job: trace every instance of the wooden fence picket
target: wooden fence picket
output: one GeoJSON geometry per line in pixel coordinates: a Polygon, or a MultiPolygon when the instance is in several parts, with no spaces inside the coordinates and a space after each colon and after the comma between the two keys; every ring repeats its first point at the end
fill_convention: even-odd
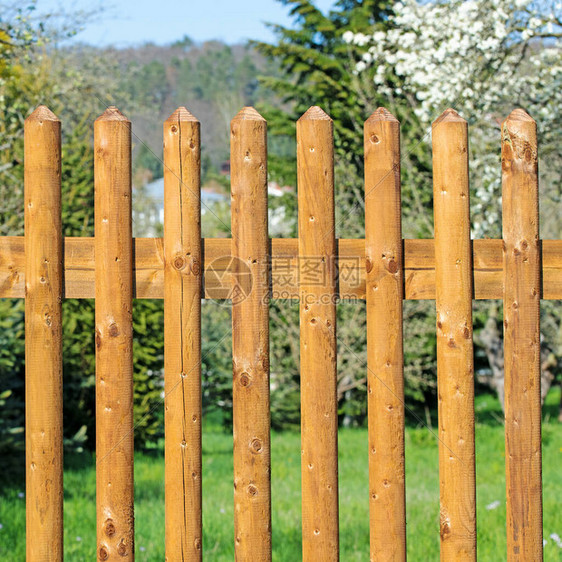
{"type": "Polygon", "coordinates": [[[200,149],[200,124],[185,108],[180,107],[165,121],[163,130],[164,146],[164,316],[165,427],[165,528],[166,556],[168,560],[200,561],[202,557],[201,418],[201,302],[202,270],[200,175],[201,160],[200,149]]]}
{"type": "Polygon", "coordinates": [[[265,120],[254,108],[246,107],[231,121],[231,160],[232,276],[233,415],[234,497],[235,553],[238,561],[271,560],[271,496],[269,355],[269,250],[267,202],[267,128],[265,120]]]}
{"type": "Polygon", "coordinates": [[[502,124],[502,192],[504,255],[504,371],[505,406],[507,528],[508,561],[543,560],[542,513],[541,407],[540,346],[541,251],[539,237],[537,131],[535,121],[523,110],[515,109],[502,124]]]}
{"type": "Polygon", "coordinates": [[[131,207],[131,122],[114,107],[109,107],[94,123],[95,238],[96,292],[95,320],[96,370],[96,487],[97,509],[97,556],[100,561],[111,560],[134,559],[133,453],[133,371],[132,338],[133,258],[131,207]]]}
{"type": "Polygon", "coordinates": [[[304,562],[339,560],[337,409],[336,334],[336,255],[334,187],[333,124],[329,116],[318,107],[313,106],[297,121],[297,143],[300,327],[301,409],[302,539],[304,562]]]}
{"type": "Polygon", "coordinates": [[[26,376],[25,380],[26,420],[26,548],[28,560],[63,561],[63,420],[62,387],[62,328],[63,258],[61,214],[61,122],[46,106],[40,106],[26,119],[24,128],[25,162],[24,180],[25,220],[25,356],[26,376]]]}
{"type": "Polygon", "coordinates": [[[439,447],[440,513],[441,560],[476,560],[476,518],[474,416],[474,379],[472,307],[472,261],[469,203],[468,148],[468,123],[452,109],[447,109],[432,125],[433,150],[433,176],[435,241],[436,311],[439,447]]]}
{"type": "Polygon", "coordinates": [[[370,523],[371,560],[406,560],[404,426],[403,329],[403,262],[401,220],[400,139],[400,123],[385,108],[379,108],[364,124],[365,176],[365,260],[366,282],[368,398],[370,523]]]}

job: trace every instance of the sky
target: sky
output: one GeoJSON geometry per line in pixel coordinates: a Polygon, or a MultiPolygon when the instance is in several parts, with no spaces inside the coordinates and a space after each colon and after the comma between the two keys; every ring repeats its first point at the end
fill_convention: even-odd
{"type": "MultiPolygon", "coordinates": [[[[198,42],[217,38],[231,44],[251,38],[261,40],[272,40],[273,36],[263,23],[267,21],[290,26],[291,20],[288,16],[288,8],[275,0],[112,0],[108,1],[94,0],[37,0],[37,14],[76,10],[90,10],[97,7],[102,7],[102,13],[72,40],[99,46],[126,46],[149,42],[160,44],[166,44],[182,38],[186,35],[198,42]]],[[[334,0],[316,0],[316,5],[325,12],[334,4],[334,0]]]]}

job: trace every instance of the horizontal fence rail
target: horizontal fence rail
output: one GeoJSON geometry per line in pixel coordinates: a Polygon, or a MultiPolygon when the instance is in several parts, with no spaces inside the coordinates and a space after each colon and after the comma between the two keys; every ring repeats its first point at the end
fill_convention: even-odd
{"type": "MultiPolygon", "coordinates": [[[[403,239],[403,298],[409,300],[435,300],[435,249],[433,239],[403,239]]],[[[63,292],[65,298],[90,299],[95,297],[94,237],[65,237],[64,242],[64,277],[63,292]]],[[[164,246],[162,238],[133,238],[133,297],[143,299],[164,299],[164,246]]],[[[473,298],[478,300],[503,299],[504,271],[502,239],[476,239],[471,241],[473,269],[473,298]]],[[[231,240],[225,239],[205,239],[201,240],[202,267],[206,274],[201,281],[201,299],[230,299],[232,278],[231,240]]],[[[336,239],[337,261],[340,269],[336,294],[341,300],[366,299],[365,239],[336,239]]],[[[272,238],[270,249],[272,297],[282,299],[299,299],[298,278],[299,264],[297,239],[272,238]]],[[[25,244],[23,236],[2,236],[0,240],[0,298],[23,298],[25,294],[25,244]]],[[[539,289],[542,300],[562,300],[562,240],[539,240],[541,267],[539,289]]]]}
{"type": "Polygon", "coordinates": [[[26,544],[28,560],[63,560],[62,372],[62,298],[96,298],[96,450],[97,560],[134,559],[132,298],[164,299],[165,429],[165,559],[202,561],[201,299],[224,299],[232,301],[233,362],[234,546],[236,561],[272,560],[271,489],[276,470],[271,465],[269,371],[269,299],[298,299],[300,312],[301,394],[302,560],[339,561],[336,311],[339,300],[366,300],[368,437],[370,560],[406,560],[406,497],[404,435],[403,299],[435,299],[436,317],[439,441],[440,531],[442,560],[476,560],[476,503],[472,300],[504,299],[507,529],[508,560],[542,560],[541,404],[540,399],[540,299],[562,299],[562,240],[539,240],[536,123],[522,110],[514,110],[502,125],[503,239],[470,240],[468,123],[450,108],[433,123],[435,240],[403,240],[401,230],[400,123],[381,107],[365,123],[365,239],[336,239],[335,225],[333,122],[319,107],[311,107],[297,123],[298,239],[269,239],[267,217],[267,123],[253,108],[244,108],[231,122],[232,239],[201,239],[201,158],[200,123],[184,108],[177,109],[164,124],[164,238],[133,238],[131,219],[131,123],[113,106],[95,121],[95,238],[62,237],[60,120],[42,105],[25,122],[25,237],[0,236],[0,298],[25,298],[26,366],[26,544]]]}

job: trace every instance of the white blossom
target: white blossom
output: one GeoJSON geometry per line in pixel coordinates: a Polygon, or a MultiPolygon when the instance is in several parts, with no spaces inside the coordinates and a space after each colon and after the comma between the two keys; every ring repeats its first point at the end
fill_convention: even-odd
{"type": "Polygon", "coordinates": [[[559,37],[562,6],[559,2],[530,3],[526,0],[457,0],[420,2],[416,0],[405,0],[395,4],[386,31],[376,30],[371,35],[346,33],[343,38],[349,43],[368,50],[356,64],[355,72],[360,74],[373,65],[376,69],[373,75],[377,91],[390,99],[417,100],[411,109],[426,127],[448,107],[455,107],[471,124],[479,124],[471,128],[471,175],[476,197],[473,207],[473,229],[476,236],[497,235],[500,219],[501,176],[498,164],[498,123],[510,109],[521,106],[536,119],[542,145],[559,145],[560,111],[562,104],[562,56],[559,37]],[[545,41],[543,37],[546,32],[553,35],[545,41]]]}

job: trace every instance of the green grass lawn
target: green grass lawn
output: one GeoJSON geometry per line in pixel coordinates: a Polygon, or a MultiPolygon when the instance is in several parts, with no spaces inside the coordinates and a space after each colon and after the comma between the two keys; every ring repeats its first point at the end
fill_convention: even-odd
{"type": "MultiPolygon", "coordinates": [[[[504,441],[503,427],[496,419],[501,413],[494,396],[480,396],[477,401],[477,493],[478,515],[478,560],[497,561],[506,560],[505,515],[504,441]],[[485,507],[497,501],[499,505],[492,510],[485,507]]],[[[410,427],[406,434],[408,550],[410,560],[439,560],[438,497],[438,458],[435,431],[410,427]]],[[[369,560],[367,434],[364,429],[346,429],[339,432],[341,560],[346,561],[369,560]]],[[[204,559],[209,560],[233,560],[232,440],[230,435],[218,432],[205,432],[203,449],[204,523],[204,559]]],[[[300,452],[299,435],[295,433],[273,433],[272,440],[273,559],[277,561],[295,562],[301,558],[300,529],[300,452]]],[[[65,475],[65,554],[68,561],[95,560],[95,478],[93,456],[85,455],[67,457],[65,475]]],[[[164,468],[162,454],[138,454],[135,459],[136,519],[136,556],[138,561],[164,560],[164,468]]],[[[548,397],[543,432],[543,469],[545,560],[562,560],[562,550],[550,536],[554,532],[562,537],[562,428],[554,417],[560,392],[555,388],[548,397]]],[[[0,499],[0,560],[6,561],[24,561],[25,503],[22,484],[4,487],[0,499]]]]}

